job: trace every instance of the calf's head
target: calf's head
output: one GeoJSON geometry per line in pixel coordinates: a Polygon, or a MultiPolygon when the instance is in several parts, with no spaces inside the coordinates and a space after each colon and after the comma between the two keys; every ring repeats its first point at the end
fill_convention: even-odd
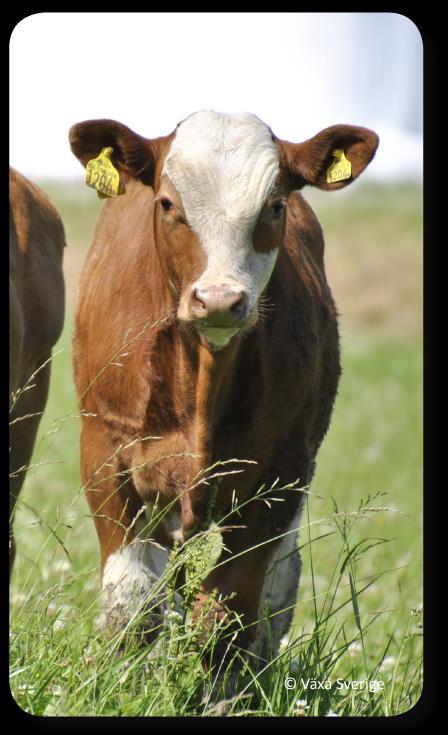
{"type": "Polygon", "coordinates": [[[339,189],[357,178],[374,156],[378,143],[377,134],[365,128],[338,124],[324,130],[305,142],[296,144],[278,139],[266,124],[250,113],[226,114],[203,110],[189,116],[168,137],[145,139],[120,123],[108,120],[93,120],[74,125],[70,131],[70,147],[84,165],[106,146],[113,147],[113,162],[124,176],[136,178],[155,190],[155,238],[164,271],[176,299],[178,320],[185,323],[192,323],[210,348],[216,351],[226,346],[234,335],[257,321],[259,300],[271,277],[284,235],[289,192],[308,184],[324,189],[339,189]],[[332,183],[327,182],[327,171],[334,159],[334,150],[342,150],[351,165],[351,177],[332,183]]]}

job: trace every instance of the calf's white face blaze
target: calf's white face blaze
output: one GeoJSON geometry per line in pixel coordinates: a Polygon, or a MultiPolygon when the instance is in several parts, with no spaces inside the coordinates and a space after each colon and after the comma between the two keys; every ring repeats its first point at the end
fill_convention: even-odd
{"type": "MultiPolygon", "coordinates": [[[[202,290],[211,287],[220,287],[247,293],[247,314],[255,313],[258,298],[267,284],[274,268],[280,243],[265,253],[254,249],[252,235],[261,211],[273,189],[280,170],[279,155],[269,127],[250,113],[226,114],[210,111],[201,111],[190,116],[179,125],[164,164],[162,175],[168,178],[181,198],[188,225],[197,237],[205,256],[206,268],[196,281],[181,295],[178,314],[180,319],[188,319],[187,301],[194,289],[202,290]]],[[[239,328],[214,329],[210,326],[210,342],[218,349],[226,344],[239,328]]],[[[207,324],[202,332],[207,336],[207,324]]]]}

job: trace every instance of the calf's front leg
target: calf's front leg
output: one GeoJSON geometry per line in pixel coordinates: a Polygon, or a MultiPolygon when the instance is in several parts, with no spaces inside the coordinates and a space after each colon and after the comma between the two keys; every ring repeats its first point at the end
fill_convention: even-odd
{"type": "Polygon", "coordinates": [[[142,513],[142,503],[129,476],[121,473],[118,456],[109,438],[107,429],[98,418],[84,417],[81,435],[81,477],[87,501],[95,524],[100,546],[102,583],[100,627],[113,633],[123,629],[135,615],[145,612],[137,628],[143,631],[147,640],[160,630],[163,611],[163,594],[154,595],[153,589],[158,580],[151,551],[151,542],[139,538],[136,530],[139,525],[136,520],[142,513]]]}
{"type": "MultiPolygon", "coordinates": [[[[229,617],[226,608],[237,613],[243,626],[235,624],[225,634],[215,649],[215,662],[219,665],[224,655],[231,656],[236,647],[247,660],[252,670],[256,670],[277,654],[281,637],[287,632],[291,623],[297,595],[300,567],[300,559],[297,547],[297,531],[300,515],[300,501],[296,494],[282,505],[280,518],[273,507],[269,509],[259,504],[237,520],[238,525],[244,526],[224,534],[223,542],[225,547],[215,567],[204,581],[197,599],[193,617],[194,621],[209,631],[218,621],[229,617]]],[[[240,665],[235,662],[235,676],[240,665]]]]}

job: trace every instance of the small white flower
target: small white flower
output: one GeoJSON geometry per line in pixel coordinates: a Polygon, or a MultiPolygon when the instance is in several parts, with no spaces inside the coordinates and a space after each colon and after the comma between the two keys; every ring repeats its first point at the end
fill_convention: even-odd
{"type": "Polygon", "coordinates": [[[56,561],[52,564],[52,568],[56,574],[67,574],[73,571],[72,563],[66,558],[60,561],[56,561]]]}
{"type": "Polygon", "coordinates": [[[327,712],[326,717],[338,717],[339,715],[331,710],[327,712]]]}
{"type": "Polygon", "coordinates": [[[61,619],[56,619],[54,622],[52,627],[54,632],[57,632],[62,630],[65,629],[66,625],[66,621],[65,621],[61,619]]]}
{"type": "Polygon", "coordinates": [[[168,614],[167,612],[166,618],[169,622],[176,623],[181,623],[183,619],[183,617],[180,613],[175,610],[171,610],[168,614]]]}
{"type": "Polygon", "coordinates": [[[311,707],[307,704],[306,700],[297,700],[295,704],[295,708],[293,714],[295,716],[305,716],[306,712],[306,710],[310,708],[311,707]]]}
{"type": "Polygon", "coordinates": [[[21,691],[27,692],[31,694],[35,692],[36,689],[35,686],[27,684],[22,684],[18,686],[18,690],[21,691]]]}
{"type": "Polygon", "coordinates": [[[289,642],[289,637],[290,636],[286,635],[280,640],[279,649],[281,651],[283,651],[287,649],[289,642]]]}
{"type": "Polygon", "coordinates": [[[348,647],[348,651],[350,658],[354,658],[359,655],[362,651],[362,645],[358,642],[352,642],[348,647]]]}
{"type": "Polygon", "coordinates": [[[381,671],[387,671],[393,669],[395,665],[396,661],[395,657],[391,656],[386,656],[388,657],[384,658],[379,669],[381,671]]]}
{"type": "Polygon", "coordinates": [[[58,631],[63,630],[66,626],[73,609],[70,605],[61,605],[58,609],[56,614],[56,618],[53,624],[53,631],[57,632],[58,631]]]}
{"type": "Polygon", "coordinates": [[[56,612],[58,608],[58,605],[54,602],[50,602],[47,607],[46,613],[48,617],[52,617],[56,612]]]}
{"type": "Polygon", "coordinates": [[[27,600],[27,596],[23,593],[18,592],[11,595],[11,601],[12,605],[16,605],[23,604],[27,600]]]}

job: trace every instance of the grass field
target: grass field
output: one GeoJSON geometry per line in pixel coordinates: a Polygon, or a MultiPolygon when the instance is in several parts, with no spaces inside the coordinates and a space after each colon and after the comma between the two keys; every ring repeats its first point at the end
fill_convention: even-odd
{"type": "MultiPolygon", "coordinates": [[[[422,255],[421,189],[416,185],[367,184],[336,193],[308,193],[326,233],[327,274],[341,313],[343,375],[330,430],[322,446],[300,534],[303,571],[291,640],[277,660],[251,684],[251,676],[241,683],[241,697],[226,707],[234,715],[394,715],[410,709],[419,697],[422,685],[422,343],[421,331],[422,255]],[[347,682],[366,679],[385,682],[376,692],[348,688],[347,682]],[[332,690],[313,689],[309,679],[332,681],[332,690]],[[293,689],[285,686],[287,676],[296,680],[293,689]]],[[[203,672],[189,621],[168,620],[156,648],[149,652],[129,646],[121,656],[116,656],[117,641],[104,642],[95,626],[99,585],[97,538],[80,488],[77,409],[71,370],[70,343],[76,284],[100,204],[93,193],[80,185],[43,184],[64,218],[68,244],[65,260],[67,291],[67,317],[64,332],[54,352],[50,395],[16,517],[17,558],[11,585],[11,690],[20,707],[36,715],[197,715],[221,713],[210,697],[211,681],[203,672]]]]}

